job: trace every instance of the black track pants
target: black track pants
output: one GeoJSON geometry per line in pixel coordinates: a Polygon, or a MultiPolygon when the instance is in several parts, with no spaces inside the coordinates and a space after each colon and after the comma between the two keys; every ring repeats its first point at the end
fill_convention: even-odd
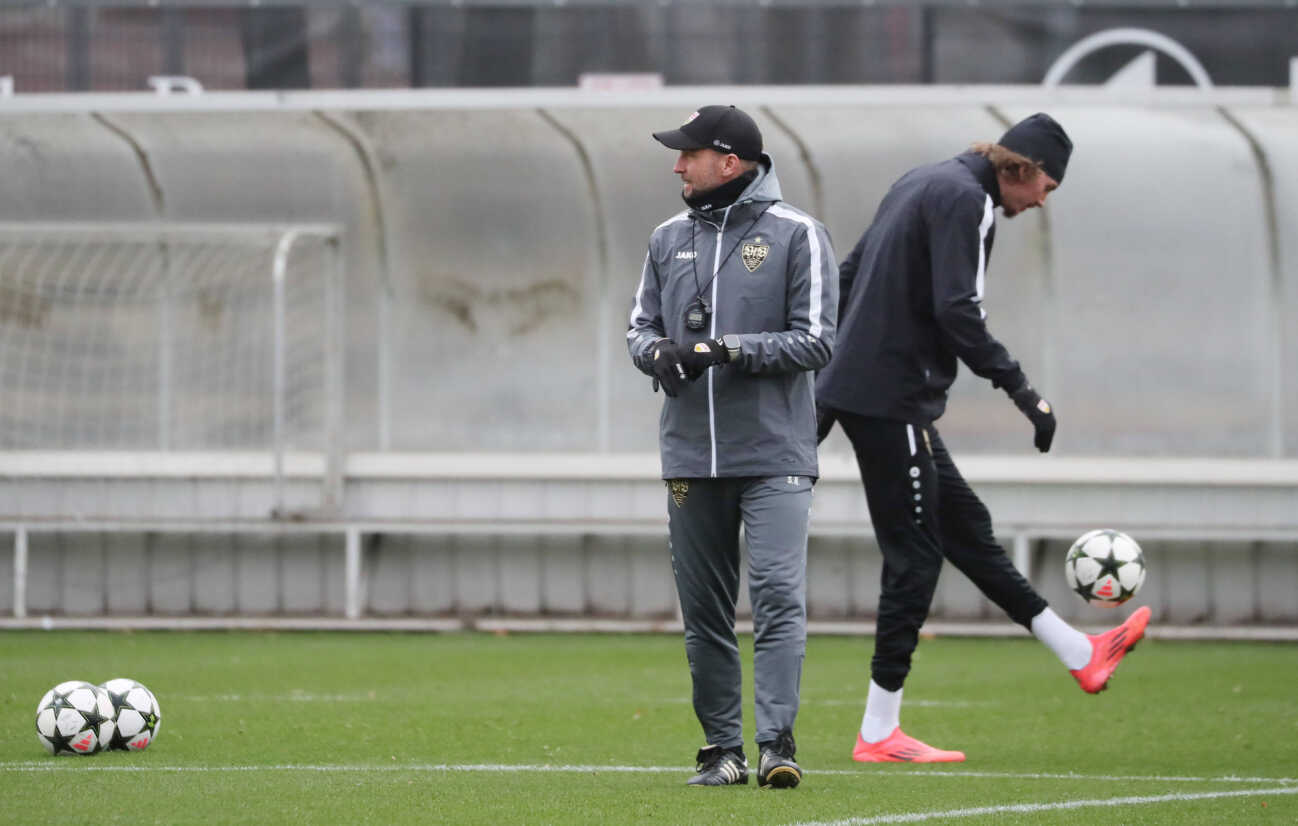
{"type": "Polygon", "coordinates": [[[872,674],[875,683],[890,691],[900,690],[908,673],[921,626],[927,617],[944,557],[949,560],[1014,621],[1025,626],[1048,605],[1020,573],[994,537],[990,513],[962,477],[933,426],[867,417],[834,411],[856,454],[876,538],[884,558],[872,674]]]}

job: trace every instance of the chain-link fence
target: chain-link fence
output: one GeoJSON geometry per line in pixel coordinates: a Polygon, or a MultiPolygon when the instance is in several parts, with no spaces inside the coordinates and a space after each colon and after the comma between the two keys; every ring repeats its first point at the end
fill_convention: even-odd
{"type": "MultiPolygon", "coordinates": [[[[537,2],[342,3],[194,7],[149,3],[104,6],[76,0],[72,3],[0,8],[0,76],[11,76],[16,92],[142,90],[152,75],[188,76],[208,89],[572,86],[585,74],[630,73],[654,75],[669,84],[1037,83],[1060,52],[1090,33],[1118,26],[1150,28],[1182,43],[1203,63],[1214,82],[1224,85],[1287,85],[1289,60],[1298,50],[1298,11],[1291,0],[1258,0],[1247,5],[1228,1],[1159,0],[1101,5],[1046,0],[971,4],[950,2],[848,3],[837,0],[787,0],[764,3],[587,0],[581,3],[537,2]]],[[[1137,54],[1135,46],[1107,50],[1077,69],[1069,80],[1099,83],[1137,54]]],[[[1172,61],[1160,56],[1159,82],[1189,83],[1189,76],[1172,61]]]]}

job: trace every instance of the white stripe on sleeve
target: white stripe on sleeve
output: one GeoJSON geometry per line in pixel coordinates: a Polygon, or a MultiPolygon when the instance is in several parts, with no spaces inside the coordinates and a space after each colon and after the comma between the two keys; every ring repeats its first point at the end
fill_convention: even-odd
{"type": "Polygon", "coordinates": [[[821,336],[823,328],[821,319],[823,294],[822,253],[821,244],[814,222],[810,217],[776,203],[768,210],[770,214],[802,224],[806,228],[810,255],[810,268],[809,325],[808,334],[817,338],[821,336]]]}
{"type": "MultiPolygon", "coordinates": [[[[643,294],[649,273],[651,258],[652,236],[650,250],[647,251],[642,268],[642,275],[635,294],[635,299],[629,317],[629,328],[627,336],[630,341],[641,333],[637,330],[638,320],[644,314],[643,299],[643,294]]],[[[688,211],[683,211],[673,216],[656,227],[654,231],[655,234],[668,225],[688,219],[689,215],[688,211]]]]}
{"type": "Polygon", "coordinates": [[[642,297],[648,275],[650,260],[650,255],[647,251],[642,268],[642,275],[635,294],[634,304],[630,313],[629,322],[630,332],[629,330],[628,337],[635,334],[635,329],[638,325],[638,319],[643,313],[642,297]]]}
{"type": "Polygon", "coordinates": [[[975,284],[975,302],[979,304],[980,316],[985,319],[987,314],[981,305],[984,296],[986,263],[986,241],[987,235],[994,221],[994,205],[990,195],[985,195],[984,212],[979,228],[978,251],[978,263],[975,284]]]}

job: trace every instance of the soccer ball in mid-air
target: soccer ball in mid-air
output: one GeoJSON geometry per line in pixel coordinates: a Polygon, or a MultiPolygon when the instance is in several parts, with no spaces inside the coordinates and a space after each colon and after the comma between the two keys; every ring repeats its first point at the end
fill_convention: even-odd
{"type": "Polygon", "coordinates": [[[1065,573],[1069,587],[1087,602],[1118,606],[1127,601],[1139,591],[1146,578],[1146,563],[1140,546],[1129,536],[1119,531],[1107,529],[1092,530],[1078,538],[1071,546],[1066,556],[1065,573]]]}
{"type": "Polygon", "coordinates": [[[139,751],[147,748],[160,732],[161,718],[160,707],[153,693],[141,683],[129,678],[115,678],[104,683],[100,686],[107,694],[114,712],[115,733],[106,744],[106,748],[122,750],[139,751]]]}
{"type": "Polygon", "coordinates": [[[115,733],[113,708],[107,693],[102,689],[88,682],[73,680],[63,682],[46,692],[38,705],[35,721],[39,741],[49,753],[56,755],[64,753],[90,755],[104,749],[115,733]]]}

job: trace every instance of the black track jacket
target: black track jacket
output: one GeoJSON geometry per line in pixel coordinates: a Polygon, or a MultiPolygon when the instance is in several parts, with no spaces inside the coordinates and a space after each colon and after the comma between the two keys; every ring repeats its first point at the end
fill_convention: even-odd
{"type": "Polygon", "coordinates": [[[880,203],[875,218],[840,268],[839,321],[836,347],[829,365],[820,372],[816,385],[817,405],[867,416],[924,424],[937,420],[945,410],[948,391],[957,374],[957,357],[977,374],[1012,392],[1026,380],[1017,362],[988,331],[982,306],[985,273],[994,238],[994,207],[1001,204],[995,168],[982,156],[968,151],[952,159],[913,169],[897,181],[880,203]]]}

